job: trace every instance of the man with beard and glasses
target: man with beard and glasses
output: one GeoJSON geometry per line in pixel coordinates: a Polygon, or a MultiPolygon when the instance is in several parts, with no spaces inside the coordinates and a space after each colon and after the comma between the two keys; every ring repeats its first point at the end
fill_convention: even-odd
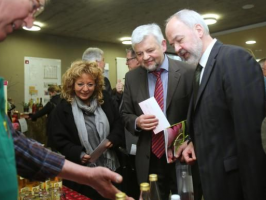
{"type": "Polygon", "coordinates": [[[209,200],[266,200],[266,156],[263,151],[261,138],[260,134],[262,121],[265,115],[264,109],[265,105],[265,101],[264,82],[262,72],[259,65],[256,61],[245,49],[235,46],[225,45],[210,36],[208,28],[201,16],[195,11],[185,9],[178,12],[169,18],[166,25],[166,35],[169,42],[174,48],[177,54],[189,63],[193,64],[197,66],[193,88],[193,96],[190,102],[188,117],[188,131],[192,140],[184,150],[182,154],[187,163],[192,163],[197,158],[202,186],[204,199],[209,200]]]}
{"type": "MultiPolygon", "coordinates": [[[[114,187],[111,181],[118,183],[122,181],[122,177],[116,173],[102,167],[90,168],[73,163],[67,160],[62,156],[48,150],[35,142],[30,141],[20,133],[15,131],[12,126],[5,113],[5,104],[3,78],[0,77],[0,167],[1,171],[0,182],[0,199],[17,200],[18,198],[18,192],[17,173],[21,176],[32,180],[45,181],[45,179],[51,178],[57,176],[83,184],[89,185],[99,192],[103,196],[107,198],[114,199],[118,189],[114,187]]],[[[15,30],[20,28],[23,26],[32,27],[34,19],[43,9],[48,0],[0,0],[0,41],[5,40],[7,36],[15,30]]]]}
{"type": "Polygon", "coordinates": [[[156,135],[152,132],[158,124],[158,119],[153,115],[147,115],[142,112],[139,103],[149,98],[154,96],[171,125],[186,119],[190,97],[191,97],[194,67],[180,61],[176,61],[169,58],[164,54],[166,50],[166,42],[160,28],[157,24],[148,24],[137,27],[132,34],[132,46],[136,54],[137,59],[141,66],[127,73],[125,79],[125,88],[123,96],[122,114],[125,122],[126,129],[134,135],[140,136],[137,143],[136,162],[136,170],[139,183],[148,181],[148,175],[153,173],[158,174],[158,184],[161,195],[161,199],[168,199],[170,192],[177,193],[175,162],[167,164],[166,155],[164,149],[164,141],[163,132],[156,135]],[[160,87],[156,86],[157,78],[156,74],[159,74],[158,79],[161,82],[160,87]],[[160,94],[161,102],[156,97],[160,94]],[[159,88],[161,93],[156,92],[159,88]]]}

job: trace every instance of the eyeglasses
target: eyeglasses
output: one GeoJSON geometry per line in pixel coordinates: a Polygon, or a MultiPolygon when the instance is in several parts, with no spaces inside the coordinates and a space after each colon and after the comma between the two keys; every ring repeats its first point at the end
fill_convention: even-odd
{"type": "Polygon", "coordinates": [[[81,89],[83,89],[85,85],[89,88],[92,88],[96,86],[96,84],[88,83],[89,84],[80,83],[76,83],[77,86],[81,89]]]}
{"type": "Polygon", "coordinates": [[[44,4],[41,3],[40,0],[31,0],[33,5],[32,8],[32,14],[34,18],[35,18],[40,14],[43,12],[44,8],[44,4]]]}
{"type": "Polygon", "coordinates": [[[132,60],[137,58],[135,57],[131,57],[133,58],[128,58],[127,57],[126,62],[128,62],[132,60]]]}

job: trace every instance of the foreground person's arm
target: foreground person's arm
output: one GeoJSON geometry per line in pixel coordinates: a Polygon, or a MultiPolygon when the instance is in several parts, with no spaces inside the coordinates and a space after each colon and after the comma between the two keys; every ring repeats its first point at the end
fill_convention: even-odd
{"type": "MultiPolygon", "coordinates": [[[[115,199],[115,194],[120,191],[111,183],[113,182],[118,183],[122,182],[122,177],[118,174],[106,168],[102,167],[98,167],[92,168],[81,166],[67,160],[66,159],[62,169],[62,171],[57,175],[65,179],[67,179],[81,184],[88,185],[92,187],[97,191],[104,197],[110,199],[115,199]]],[[[128,197],[127,200],[133,200],[132,198],[128,197]]]]}

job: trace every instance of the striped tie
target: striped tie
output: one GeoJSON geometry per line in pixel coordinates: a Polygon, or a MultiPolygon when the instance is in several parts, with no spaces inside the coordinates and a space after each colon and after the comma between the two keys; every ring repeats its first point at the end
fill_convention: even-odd
{"type": "MultiPolygon", "coordinates": [[[[159,158],[161,158],[165,151],[164,130],[159,133],[155,134],[153,132],[152,137],[152,152],[159,158]]],[[[161,78],[161,74],[163,70],[162,68],[160,71],[155,71],[151,73],[156,76],[157,80],[156,82],[154,96],[158,104],[163,111],[164,109],[164,104],[163,87],[161,78]]]]}

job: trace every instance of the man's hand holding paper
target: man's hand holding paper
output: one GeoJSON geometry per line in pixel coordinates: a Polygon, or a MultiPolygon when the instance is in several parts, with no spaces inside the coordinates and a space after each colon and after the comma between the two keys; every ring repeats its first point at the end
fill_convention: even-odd
{"type": "Polygon", "coordinates": [[[144,115],[139,116],[136,121],[136,123],[137,127],[143,130],[147,130],[146,131],[155,129],[159,122],[155,115],[146,114],[142,114],[144,115]]]}
{"type": "MultiPolygon", "coordinates": [[[[146,123],[142,123],[145,124],[145,128],[149,127],[149,129],[145,129],[141,128],[144,130],[153,130],[155,134],[156,134],[162,131],[168,127],[170,126],[170,125],[164,114],[158,104],[154,97],[152,97],[148,99],[139,103],[140,106],[144,114],[139,117],[144,116],[140,119],[145,120],[146,123]],[[155,120],[157,120],[157,125],[155,125],[155,120]]],[[[137,121],[140,121],[138,118],[137,121]]]]}

